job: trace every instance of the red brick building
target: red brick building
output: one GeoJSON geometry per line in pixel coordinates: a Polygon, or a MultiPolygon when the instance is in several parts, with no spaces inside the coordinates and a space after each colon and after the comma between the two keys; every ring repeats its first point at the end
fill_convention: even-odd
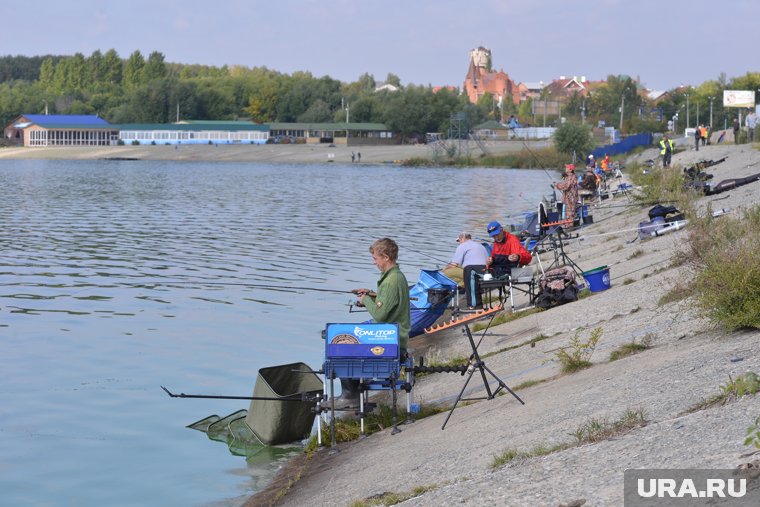
{"type": "Polygon", "coordinates": [[[491,67],[491,51],[483,46],[471,51],[470,65],[464,83],[464,91],[472,103],[477,103],[482,96],[489,92],[497,101],[505,101],[510,100],[515,104],[519,104],[520,94],[517,84],[502,70],[494,72],[491,67]]]}

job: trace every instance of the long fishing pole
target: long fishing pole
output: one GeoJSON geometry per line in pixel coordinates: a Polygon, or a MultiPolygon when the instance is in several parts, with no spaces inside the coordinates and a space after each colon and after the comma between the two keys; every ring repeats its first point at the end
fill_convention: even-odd
{"type": "Polygon", "coordinates": [[[217,399],[243,400],[266,401],[297,402],[312,402],[319,398],[315,395],[309,395],[306,393],[302,393],[297,396],[293,395],[289,396],[284,396],[279,398],[275,397],[238,396],[210,395],[201,395],[180,393],[176,394],[171,392],[164,386],[160,386],[170,397],[175,398],[217,399]]]}

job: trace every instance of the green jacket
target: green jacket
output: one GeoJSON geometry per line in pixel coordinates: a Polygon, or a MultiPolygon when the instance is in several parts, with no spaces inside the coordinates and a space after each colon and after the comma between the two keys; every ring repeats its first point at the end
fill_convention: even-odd
{"type": "Polygon", "coordinates": [[[366,296],[361,300],[376,323],[398,323],[399,329],[399,347],[407,349],[410,327],[410,303],[408,282],[398,266],[394,266],[382,274],[377,285],[377,297],[366,296]]]}

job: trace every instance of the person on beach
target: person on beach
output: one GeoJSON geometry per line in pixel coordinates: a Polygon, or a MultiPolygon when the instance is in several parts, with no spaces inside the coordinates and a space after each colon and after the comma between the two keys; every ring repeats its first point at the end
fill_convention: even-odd
{"type": "Polygon", "coordinates": [[[660,148],[660,154],[662,158],[663,167],[669,167],[671,162],[672,153],[674,150],[674,144],[672,140],[670,140],[667,134],[663,134],[663,138],[661,140],[659,144],[660,148]]]}
{"type": "Polygon", "coordinates": [[[444,268],[443,273],[450,278],[463,280],[465,291],[465,296],[468,306],[473,307],[477,307],[482,306],[482,298],[479,291],[473,291],[475,275],[484,273],[489,255],[485,247],[480,243],[473,241],[470,233],[461,232],[456,240],[459,244],[449,264],[444,268]]]}
{"type": "Polygon", "coordinates": [[[554,188],[558,189],[563,193],[564,213],[564,219],[569,220],[574,220],[577,203],[579,195],[578,192],[578,182],[575,173],[575,168],[574,164],[565,164],[565,173],[562,181],[554,184],[554,188]]]}
{"type": "Polygon", "coordinates": [[[596,164],[595,159],[593,154],[589,154],[586,160],[586,167],[589,167],[593,169],[591,170],[596,170],[596,164]]]}
{"type": "Polygon", "coordinates": [[[702,130],[702,125],[699,125],[695,130],[694,134],[695,146],[696,151],[699,151],[699,148],[702,130]]]}

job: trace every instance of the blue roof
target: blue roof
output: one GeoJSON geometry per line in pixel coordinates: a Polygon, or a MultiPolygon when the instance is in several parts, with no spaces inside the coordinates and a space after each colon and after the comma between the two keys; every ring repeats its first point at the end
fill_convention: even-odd
{"type": "Polygon", "coordinates": [[[50,125],[63,124],[100,125],[108,125],[108,122],[101,118],[95,115],[54,115],[32,114],[21,115],[34,123],[42,123],[50,125]]]}

